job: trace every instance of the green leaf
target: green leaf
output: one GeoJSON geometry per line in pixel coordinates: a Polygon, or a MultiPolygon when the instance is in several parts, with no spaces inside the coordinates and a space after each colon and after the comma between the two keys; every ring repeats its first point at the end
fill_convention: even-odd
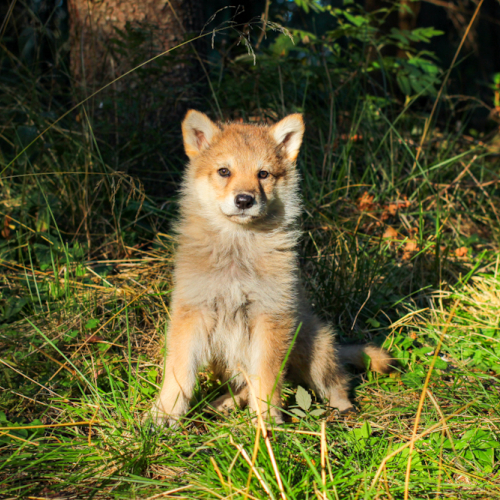
{"type": "Polygon", "coordinates": [[[360,439],[367,439],[370,437],[371,433],[371,429],[370,425],[368,421],[365,421],[362,426],[361,428],[356,428],[351,431],[354,436],[359,440],[360,439]]]}
{"type": "Polygon", "coordinates": [[[310,411],[309,413],[311,416],[318,417],[324,414],[325,412],[325,410],[320,408],[310,411]]]}
{"type": "Polygon", "coordinates": [[[153,381],[151,382],[155,383],[158,375],[158,371],[155,369],[153,368],[148,371],[147,376],[148,380],[153,381]]]}
{"type": "Polygon", "coordinates": [[[353,15],[346,11],[345,10],[344,15],[348,21],[349,20],[354,26],[359,27],[368,23],[369,21],[368,17],[359,15],[353,15]]]}
{"type": "Polygon", "coordinates": [[[99,323],[100,323],[100,319],[95,318],[87,321],[87,322],[84,326],[85,329],[92,329],[96,328],[99,323]]]}
{"type": "Polygon", "coordinates": [[[299,386],[297,390],[296,396],[296,400],[299,407],[306,411],[310,408],[312,400],[312,399],[308,391],[301,386],[299,386]]]}
{"type": "Polygon", "coordinates": [[[78,336],[79,332],[78,330],[73,330],[66,332],[64,335],[64,340],[66,341],[70,341],[74,339],[78,336]]]}
{"type": "Polygon", "coordinates": [[[366,320],[366,323],[370,324],[372,327],[376,328],[380,327],[380,322],[373,318],[371,318],[366,320]]]}
{"type": "Polygon", "coordinates": [[[371,358],[366,353],[362,352],[362,356],[363,362],[369,374],[370,367],[371,365],[371,358]]]}
{"type": "Polygon", "coordinates": [[[288,55],[289,51],[295,47],[294,42],[289,36],[282,34],[277,37],[275,42],[272,44],[270,48],[274,55],[279,56],[284,56],[288,55]]]}
{"type": "Polygon", "coordinates": [[[409,79],[406,75],[402,74],[398,74],[397,77],[397,81],[400,88],[404,95],[411,95],[411,87],[409,79]]]}
{"type": "Polygon", "coordinates": [[[434,367],[436,369],[444,370],[448,367],[448,363],[447,363],[443,360],[441,358],[437,358],[434,367]]]}
{"type": "Polygon", "coordinates": [[[77,277],[83,277],[86,275],[87,271],[84,265],[79,264],[76,266],[75,273],[77,277]]]}
{"type": "Polygon", "coordinates": [[[412,388],[420,388],[422,385],[423,380],[421,376],[416,373],[412,372],[414,373],[407,373],[403,375],[401,379],[404,385],[405,385],[412,388]]]}

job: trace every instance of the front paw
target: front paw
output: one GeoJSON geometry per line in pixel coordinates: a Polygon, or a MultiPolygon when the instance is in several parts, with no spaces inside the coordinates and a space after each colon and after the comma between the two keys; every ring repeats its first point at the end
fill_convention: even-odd
{"type": "MultiPolygon", "coordinates": [[[[280,425],[284,423],[283,414],[279,408],[273,407],[268,411],[264,411],[261,413],[264,424],[272,423],[274,425],[280,425]]],[[[255,427],[259,425],[259,418],[256,411],[252,419],[252,423],[255,427]]]]}
{"type": "Polygon", "coordinates": [[[168,414],[162,409],[157,400],[152,406],[150,410],[146,412],[142,419],[142,423],[151,425],[156,428],[167,427],[174,428],[178,426],[178,421],[181,415],[175,414],[168,414]]]}

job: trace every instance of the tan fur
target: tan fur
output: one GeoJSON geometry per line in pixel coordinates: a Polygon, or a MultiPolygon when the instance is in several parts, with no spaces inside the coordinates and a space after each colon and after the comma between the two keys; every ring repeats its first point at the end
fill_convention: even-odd
{"type": "Polygon", "coordinates": [[[243,124],[216,125],[204,114],[191,110],[182,124],[185,149],[190,159],[183,182],[180,219],[177,227],[178,246],[174,276],[175,285],[171,309],[172,319],[168,333],[164,380],[160,395],[153,408],[152,415],[156,422],[173,422],[187,412],[199,368],[208,364],[220,378],[231,383],[234,396],[223,395],[213,404],[219,407],[249,404],[252,409],[281,420],[280,401],[281,384],[285,376],[295,382],[308,385],[331,406],[344,410],[353,408],[348,396],[348,379],[340,362],[363,364],[363,352],[370,357],[372,370],[387,372],[393,360],[386,352],[373,346],[336,347],[333,330],[314,315],[302,294],[298,278],[296,247],[300,234],[297,223],[301,205],[298,190],[298,175],[295,165],[304,130],[301,114],[290,115],[272,127],[243,124]],[[280,376],[284,360],[299,324],[300,330],[284,371],[280,376]],[[253,199],[252,206],[240,208],[236,201],[239,194],[253,199]],[[260,171],[269,172],[267,178],[258,177],[260,171]]]}

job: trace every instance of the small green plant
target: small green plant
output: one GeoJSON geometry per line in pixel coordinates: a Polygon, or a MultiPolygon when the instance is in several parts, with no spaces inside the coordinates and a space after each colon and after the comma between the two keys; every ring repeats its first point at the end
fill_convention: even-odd
{"type": "Polygon", "coordinates": [[[492,89],[494,93],[493,100],[494,107],[498,110],[500,109],[500,73],[497,73],[493,75],[493,80],[492,89]]]}
{"type": "Polygon", "coordinates": [[[343,8],[335,8],[330,5],[323,6],[318,2],[296,1],[297,5],[307,12],[311,9],[331,16],[331,24],[337,26],[332,30],[328,30],[320,37],[310,32],[297,29],[290,29],[293,39],[286,35],[280,34],[272,46],[272,50],[276,55],[287,54],[292,50],[301,57],[314,60],[322,57],[335,68],[335,72],[346,71],[359,71],[371,79],[373,72],[382,72],[388,84],[393,76],[398,84],[401,92],[406,96],[436,95],[436,85],[441,81],[441,71],[432,52],[427,50],[416,50],[417,44],[429,44],[434,37],[442,35],[442,32],[431,27],[408,30],[394,28],[388,33],[384,33],[380,28],[391,9],[410,9],[406,4],[395,2],[390,9],[384,8],[368,13],[352,2],[345,2],[343,8]],[[398,56],[385,55],[386,49],[392,47],[397,49],[398,56]]]}

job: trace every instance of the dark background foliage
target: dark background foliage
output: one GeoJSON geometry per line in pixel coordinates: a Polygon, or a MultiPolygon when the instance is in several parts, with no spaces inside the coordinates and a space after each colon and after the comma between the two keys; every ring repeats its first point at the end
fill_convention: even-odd
{"type": "MultiPolygon", "coordinates": [[[[266,6],[266,1],[228,2],[219,1],[184,2],[184,8],[168,3],[163,20],[149,12],[139,14],[126,8],[127,2],[119,2],[101,31],[96,20],[92,37],[77,27],[87,23],[78,1],[29,0],[16,2],[3,2],[1,6],[2,32],[1,78],[5,84],[19,84],[23,78],[26,93],[33,84],[51,94],[40,103],[44,113],[57,117],[71,105],[172,44],[214,30],[221,30],[151,62],[108,88],[85,104],[99,139],[103,139],[102,150],[105,159],[120,166],[120,170],[139,176],[145,182],[148,193],[161,196],[161,190],[166,189],[173,169],[167,158],[180,152],[178,120],[190,106],[211,111],[216,118],[231,118],[234,101],[220,104],[208,79],[233,85],[243,66],[242,59],[250,46],[260,57],[252,71],[258,81],[282,66],[289,66],[292,60],[310,65],[327,63],[346,72],[363,62],[363,58],[407,58],[407,51],[386,39],[391,33],[431,28],[439,32],[430,38],[416,36],[408,42],[414,52],[429,51],[436,66],[443,70],[449,67],[476,6],[473,1],[408,1],[400,3],[371,0],[352,2],[275,1],[266,6]],[[330,15],[324,7],[348,11],[366,11],[372,28],[371,42],[354,41],[350,35],[331,38],[330,34],[339,28],[340,14],[330,15]],[[262,38],[262,16],[294,32],[296,47],[284,47],[282,32],[270,28],[262,38]],[[355,62],[347,57],[351,43],[366,44],[355,62]],[[95,59],[83,72],[79,62],[86,49],[95,59]],[[106,54],[88,49],[100,41],[106,46],[106,54]],[[380,38],[382,48],[380,54],[374,54],[373,41],[380,38]],[[316,37],[315,43],[309,36],[303,44],[306,31],[316,37]],[[263,56],[275,55],[272,60],[263,56]]],[[[447,85],[448,102],[440,108],[437,117],[442,122],[467,118],[472,129],[481,132],[494,129],[494,77],[500,70],[500,4],[495,0],[485,0],[465,42],[447,85]]],[[[387,67],[365,79],[364,90],[374,95],[389,97],[400,108],[413,89],[399,79],[397,85],[387,67]]],[[[420,109],[425,110],[433,103],[428,91],[418,102],[420,109]]],[[[296,79],[306,79],[308,70],[300,65],[293,70],[296,79]]],[[[7,158],[12,158],[8,142],[2,141],[2,149],[7,158]]],[[[81,109],[68,117],[74,127],[73,117],[81,118],[81,109]]],[[[256,100],[245,86],[244,98],[256,100]]]]}

